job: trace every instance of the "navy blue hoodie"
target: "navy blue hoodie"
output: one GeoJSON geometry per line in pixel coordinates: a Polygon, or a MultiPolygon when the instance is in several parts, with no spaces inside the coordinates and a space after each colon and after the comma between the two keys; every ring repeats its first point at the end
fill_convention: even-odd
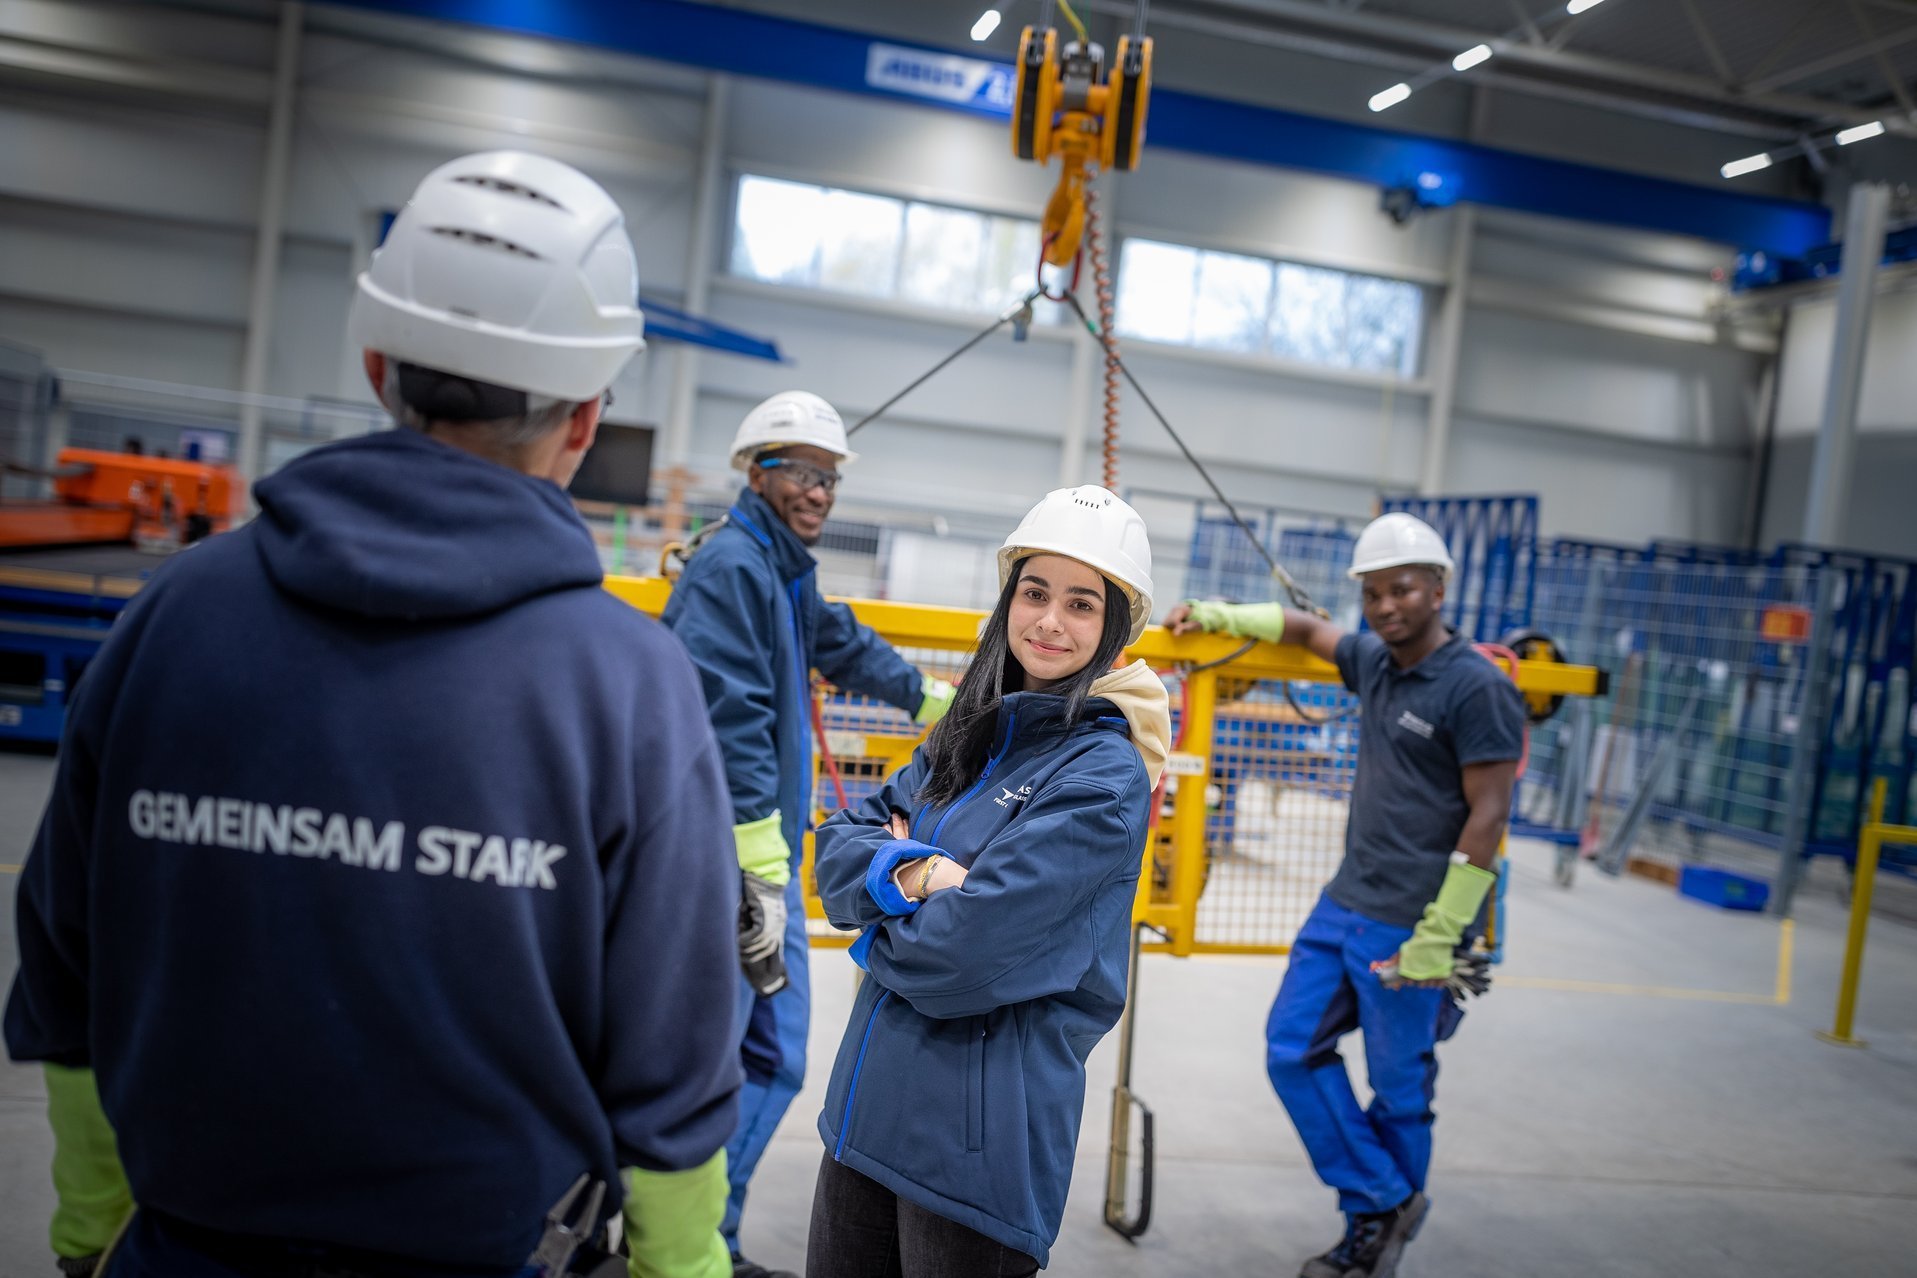
{"type": "Polygon", "coordinates": [[[615,1185],[622,1165],[674,1171],[707,1161],[733,1130],[739,1076],[733,1021],[737,880],[723,772],[691,662],[666,630],[604,593],[593,539],[560,489],[407,431],[391,431],[315,450],[256,487],[261,517],[169,560],[127,610],[78,687],[51,799],[17,896],[21,963],[4,1021],[11,1056],[94,1068],[137,1201],[172,1216],[226,1233],[320,1242],[475,1268],[523,1266],[550,1206],[586,1170],[615,1185]]]}
{"type": "Polygon", "coordinates": [[[841,811],[817,830],[815,866],[825,913],[838,926],[865,930],[853,954],[867,969],[831,1077],[819,1127],[830,1155],[912,1202],[1047,1263],[1066,1203],[1084,1099],[1086,1058],[1118,1019],[1125,1002],[1129,931],[1156,765],[1162,762],[1170,728],[1163,684],[1141,663],[1100,679],[1077,724],[1066,727],[1062,697],[1018,692],[1001,701],[993,754],[976,786],[948,806],[924,806],[915,798],[925,779],[924,751],[857,809],[841,811]],[[897,864],[936,849],[969,868],[966,883],[916,904],[905,900],[889,879],[897,864]],[[912,838],[893,839],[884,824],[893,810],[909,814],[912,838]]]}

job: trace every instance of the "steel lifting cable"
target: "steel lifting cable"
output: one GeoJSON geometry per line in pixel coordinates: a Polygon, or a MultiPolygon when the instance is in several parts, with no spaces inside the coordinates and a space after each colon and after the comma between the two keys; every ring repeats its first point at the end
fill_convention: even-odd
{"type": "MultiPolygon", "coordinates": [[[[1194,454],[1139,382],[1120,355],[1113,351],[1108,356],[1149,411],[1171,438],[1189,464],[1196,470],[1240,530],[1258,551],[1294,607],[1325,618],[1329,616],[1278,562],[1273,554],[1253,531],[1232,502],[1223,492],[1205,466],[1194,454]]],[[[1099,337],[1099,327],[1088,316],[1075,293],[1067,292],[1064,298],[1090,333],[1099,337]]]]}
{"type": "Polygon", "coordinates": [[[975,335],[889,399],[848,428],[847,435],[853,434],[883,414],[927,381],[1009,322],[1013,322],[1023,312],[1029,312],[1032,303],[1046,293],[1042,284],[1028,293],[1016,304],[1006,310],[990,325],[975,335]]]}

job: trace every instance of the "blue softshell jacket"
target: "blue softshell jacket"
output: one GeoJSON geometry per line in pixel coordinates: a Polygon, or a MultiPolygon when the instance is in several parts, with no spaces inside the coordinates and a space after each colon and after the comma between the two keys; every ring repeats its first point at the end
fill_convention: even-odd
{"type": "Polygon", "coordinates": [[[854,953],[868,970],[835,1062],[819,1127],[831,1156],[913,1202],[1046,1263],[1065,1208],[1084,1098],[1086,1058],[1119,1018],[1126,998],[1129,927],[1145,837],[1151,785],[1124,718],[1108,700],[1092,698],[1075,725],[1066,728],[1061,697],[1019,692],[1002,700],[992,757],[977,785],[952,804],[928,808],[915,800],[926,771],[923,750],[875,795],[828,820],[816,833],[815,869],[827,915],[836,926],[864,930],[854,953]],[[897,863],[935,849],[967,866],[967,882],[919,904],[905,900],[889,880],[897,863]],[[883,825],[893,810],[910,815],[911,839],[894,840],[883,825]]]}
{"type": "Polygon", "coordinates": [[[763,819],[777,809],[796,875],[812,792],[809,697],[810,671],[816,669],[840,688],[877,698],[915,715],[923,700],[923,676],[876,633],[859,623],[846,605],[823,600],[815,582],[816,561],[806,547],[763,499],[748,487],[741,490],[725,524],[691,557],[660,619],[683,641],[697,665],[725,763],[736,825],[763,819]]]}
{"type": "Polygon", "coordinates": [[[17,892],[21,962],[4,1018],[11,1057],[93,1067],[137,1201],[212,1231],[331,1244],[470,1269],[517,1269],[538,1242],[545,1213],[583,1171],[609,1182],[616,1207],[619,1168],[690,1169],[718,1152],[734,1125],[740,1076],[731,1019],[738,882],[723,774],[691,663],[670,633],[604,592],[594,541],[561,489],[404,430],[316,449],[257,486],[258,519],[174,556],[131,603],[79,684],[49,804],[17,892]]]}

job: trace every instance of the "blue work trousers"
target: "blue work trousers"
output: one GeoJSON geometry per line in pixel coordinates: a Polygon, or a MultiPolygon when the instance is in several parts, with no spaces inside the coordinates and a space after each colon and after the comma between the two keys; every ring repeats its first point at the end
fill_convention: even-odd
{"type": "Polygon", "coordinates": [[[773,996],[759,997],[742,975],[739,984],[739,1034],[745,1079],[740,1095],[740,1120],[726,1151],[730,1190],[721,1231],[731,1251],[739,1252],[738,1233],[750,1179],[778,1125],[803,1084],[809,1023],[810,989],[807,934],[801,881],[796,871],[784,894],[788,911],[785,950],[788,985],[773,996]]]}
{"type": "Polygon", "coordinates": [[[1387,989],[1370,970],[1370,963],[1395,954],[1413,930],[1369,920],[1322,895],[1295,940],[1288,969],[1270,1013],[1267,1030],[1267,1071],[1275,1088],[1322,1181],[1338,1191],[1340,1209],[1348,1215],[1390,1210],[1424,1187],[1431,1155],[1437,1043],[1450,1035],[1462,1014],[1445,991],[1434,989],[1387,989]],[[1337,1044],[1351,1030],[1361,1030],[1373,1099],[1368,1107],[1361,1107],[1337,1044]]]}

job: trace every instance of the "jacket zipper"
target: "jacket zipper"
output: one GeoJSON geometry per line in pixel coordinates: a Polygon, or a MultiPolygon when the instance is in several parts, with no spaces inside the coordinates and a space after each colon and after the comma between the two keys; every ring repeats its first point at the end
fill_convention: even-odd
{"type": "Polygon", "coordinates": [[[989,758],[976,784],[951,805],[935,824],[928,842],[928,846],[939,847],[938,840],[944,826],[954,813],[982,791],[996,767],[1010,750],[1015,735],[1017,711],[1016,706],[1009,717],[1004,741],[997,752],[989,758]]]}
{"type": "MultiPolygon", "coordinates": [[[[877,1015],[892,995],[892,991],[884,990],[868,1017],[842,1113],[840,1131],[833,1155],[835,1161],[840,1161],[849,1135],[850,1116],[877,1015]]],[[[1017,711],[1015,707],[1009,718],[1004,741],[999,749],[987,762],[977,783],[948,809],[935,825],[928,845],[936,847],[939,834],[953,813],[981,791],[995,768],[1009,750],[1015,734],[1017,711]]]]}
{"type": "Polygon", "coordinates": [[[842,1114],[841,1129],[833,1154],[834,1161],[840,1161],[848,1138],[850,1114],[873,1030],[879,1012],[892,995],[892,991],[884,990],[876,1001],[863,1033],[860,1047],[842,1114]]]}

